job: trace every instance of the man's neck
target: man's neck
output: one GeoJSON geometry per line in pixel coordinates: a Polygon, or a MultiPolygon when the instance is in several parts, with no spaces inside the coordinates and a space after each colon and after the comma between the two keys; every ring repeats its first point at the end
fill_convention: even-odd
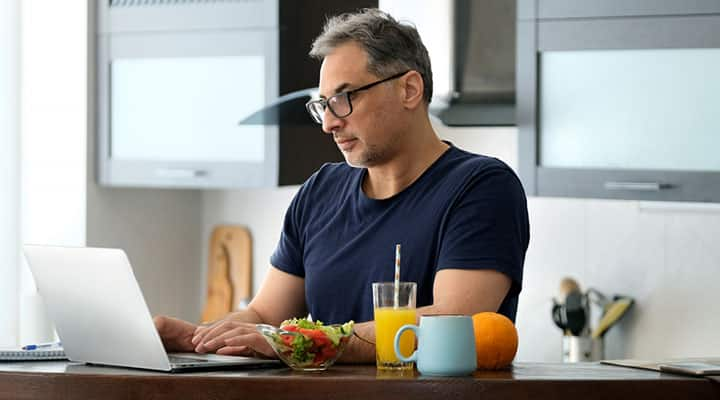
{"type": "Polygon", "coordinates": [[[428,123],[420,132],[413,132],[414,138],[403,145],[401,151],[390,161],[379,166],[368,167],[368,173],[363,183],[363,191],[368,197],[376,199],[384,199],[396,195],[409,186],[416,180],[450,147],[439,139],[428,123]]]}

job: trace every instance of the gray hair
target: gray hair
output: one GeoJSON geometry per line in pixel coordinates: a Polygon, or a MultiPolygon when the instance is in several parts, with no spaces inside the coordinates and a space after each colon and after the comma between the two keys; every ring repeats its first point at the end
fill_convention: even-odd
{"type": "Polygon", "coordinates": [[[401,72],[406,69],[418,71],[423,78],[424,88],[423,97],[428,104],[431,100],[433,87],[431,66],[429,56],[416,28],[411,25],[399,22],[387,13],[377,9],[363,9],[356,13],[346,13],[329,18],[324,26],[323,31],[314,41],[309,55],[314,58],[322,60],[337,47],[348,42],[355,42],[364,48],[368,56],[367,71],[379,77],[384,78],[401,72]]]}

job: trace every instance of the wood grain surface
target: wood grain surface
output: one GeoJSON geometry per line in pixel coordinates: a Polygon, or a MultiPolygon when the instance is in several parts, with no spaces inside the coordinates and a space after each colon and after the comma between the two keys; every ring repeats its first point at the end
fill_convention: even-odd
{"type": "Polygon", "coordinates": [[[247,228],[240,226],[221,225],[214,228],[211,236],[208,257],[208,287],[205,307],[200,322],[210,322],[221,318],[231,311],[237,310],[242,303],[246,304],[250,301],[252,293],[252,243],[250,233],[247,228]]]}
{"type": "Polygon", "coordinates": [[[370,365],[338,365],[322,373],[297,373],[286,368],[169,374],[117,368],[88,366],[58,362],[29,363],[0,363],[0,399],[227,399],[355,399],[372,400],[393,399],[584,399],[720,399],[720,384],[704,379],[663,374],[656,372],[589,363],[585,364],[552,364],[518,363],[508,371],[476,371],[473,376],[456,378],[423,377],[414,372],[401,376],[381,373],[370,365]]]}

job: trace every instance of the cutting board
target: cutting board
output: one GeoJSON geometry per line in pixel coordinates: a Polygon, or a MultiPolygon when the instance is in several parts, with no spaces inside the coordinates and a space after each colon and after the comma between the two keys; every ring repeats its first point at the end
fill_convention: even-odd
{"type": "Polygon", "coordinates": [[[249,230],[243,226],[221,225],[215,227],[211,235],[208,259],[207,295],[205,307],[201,319],[202,324],[222,318],[228,313],[246,305],[250,300],[252,292],[252,242],[249,230]]]}

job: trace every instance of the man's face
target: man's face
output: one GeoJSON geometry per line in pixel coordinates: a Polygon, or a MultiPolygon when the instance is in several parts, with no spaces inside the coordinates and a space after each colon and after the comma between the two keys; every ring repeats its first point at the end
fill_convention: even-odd
{"type": "MultiPolygon", "coordinates": [[[[337,118],[329,109],[325,110],[322,127],[325,133],[332,134],[335,141],[349,165],[357,167],[372,167],[385,162],[393,156],[397,142],[397,133],[401,117],[401,108],[397,99],[396,81],[390,81],[351,95],[352,113],[344,118],[337,118]]],[[[375,76],[367,71],[367,53],[356,43],[348,43],[338,47],[324,58],[321,69],[319,90],[321,97],[327,98],[335,94],[357,88],[384,78],[375,76]]]]}

